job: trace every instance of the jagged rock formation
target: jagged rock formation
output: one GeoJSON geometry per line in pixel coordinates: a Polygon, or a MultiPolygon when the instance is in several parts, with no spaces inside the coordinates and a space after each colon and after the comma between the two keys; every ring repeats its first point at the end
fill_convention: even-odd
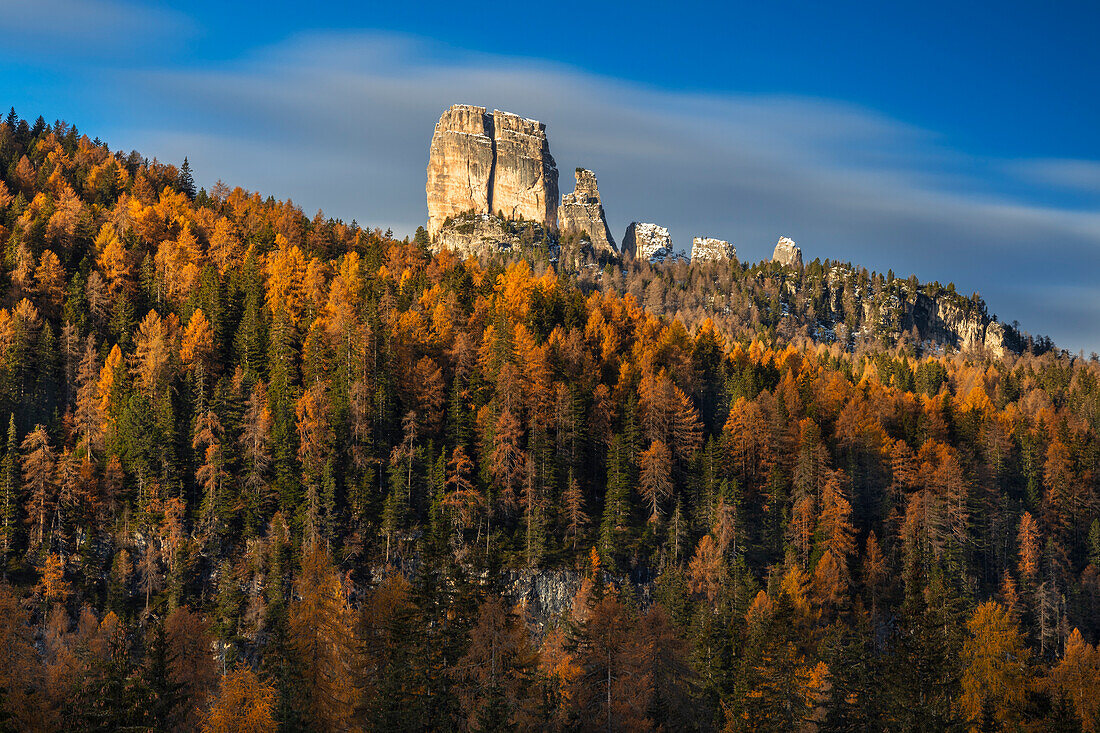
{"type": "Polygon", "coordinates": [[[443,113],[436,125],[431,143],[427,173],[426,195],[429,214],[428,232],[434,238],[446,219],[468,212],[488,213],[495,155],[492,137],[491,117],[485,114],[485,108],[466,105],[454,105],[443,113]]]}
{"type": "MultiPolygon", "coordinates": [[[[484,107],[456,104],[442,114],[432,138],[426,188],[432,249],[450,249],[465,256],[541,247],[553,257],[569,258],[577,253],[559,251],[556,235],[559,227],[564,235],[587,235],[581,249],[606,257],[618,255],[607,224],[595,175],[587,169],[576,168],[576,189],[558,202],[557,170],[542,123],[498,110],[489,115],[484,107]]],[[[906,334],[924,343],[966,350],[984,350],[998,357],[1022,348],[1019,333],[990,318],[981,304],[976,305],[952,292],[896,286],[890,291],[871,293],[854,280],[850,266],[835,266],[826,275],[827,309],[802,322],[813,337],[850,343],[857,338],[900,338],[906,334]],[[859,315],[851,332],[846,320],[854,308],[859,315]]],[[[661,263],[685,261],[686,257],[674,250],[669,230],[656,224],[632,222],[622,240],[622,253],[638,261],[661,263]]],[[[780,237],[771,260],[793,270],[785,274],[784,296],[791,299],[804,272],[801,250],[789,237],[780,237]]],[[[723,239],[694,237],[691,258],[694,263],[736,258],[736,249],[723,239]]],[[[796,300],[788,300],[776,316],[780,328],[787,321],[796,300]]]]}
{"type": "MultiPolygon", "coordinates": [[[[885,292],[866,292],[858,282],[854,271],[847,265],[834,265],[826,274],[824,290],[827,302],[827,316],[821,319],[814,335],[827,341],[845,332],[846,307],[856,307],[859,313],[859,334],[886,338],[893,342],[908,336],[918,344],[952,348],[961,351],[985,351],[999,358],[1011,351],[1018,353],[1023,349],[1018,334],[989,316],[983,305],[945,289],[924,288],[898,280],[885,292]],[[852,291],[853,298],[845,305],[845,290],[852,291]]],[[[797,289],[787,288],[785,295],[793,299],[797,294],[797,289]]]]}
{"type": "Polygon", "coordinates": [[[665,248],[660,248],[650,257],[649,262],[656,264],[661,264],[682,262],[683,263],[690,263],[690,259],[687,255],[681,252],[672,251],[665,248]]]}
{"type": "Polygon", "coordinates": [[[667,228],[651,223],[632,222],[628,227],[623,239],[622,250],[624,255],[629,253],[635,260],[663,261],[674,254],[672,240],[667,228]]]}
{"type": "Polygon", "coordinates": [[[571,610],[575,597],[586,577],[583,572],[572,570],[512,570],[503,572],[502,583],[511,602],[522,606],[527,617],[533,621],[536,628],[539,632],[555,618],[571,610]]]}
{"type": "Polygon", "coordinates": [[[563,196],[558,212],[559,216],[559,230],[562,236],[577,235],[587,239],[591,244],[594,252],[598,254],[617,255],[618,251],[614,240],[607,225],[595,174],[587,169],[577,168],[575,172],[576,183],[574,192],[563,196]]]}
{"type": "Polygon", "coordinates": [[[986,326],[982,344],[991,354],[998,358],[1002,358],[1009,350],[1018,350],[1011,347],[1009,341],[1009,333],[1001,323],[997,321],[991,321],[986,326]]]}
{"type": "MultiPolygon", "coordinates": [[[[501,586],[511,602],[522,608],[538,638],[566,613],[572,609],[576,596],[586,577],[586,573],[577,570],[524,569],[520,570],[502,570],[501,575],[501,586]]],[[[654,600],[652,576],[642,573],[625,576],[616,576],[604,571],[603,582],[608,586],[619,588],[630,587],[631,595],[642,609],[648,608],[654,600]]]]}
{"type": "Polygon", "coordinates": [[[556,244],[543,224],[532,221],[516,221],[505,219],[497,215],[466,213],[453,218],[437,232],[433,245],[436,250],[447,249],[465,257],[489,253],[517,251],[526,247],[545,245],[553,255],[556,250],[556,244]]]}
{"type": "Polygon", "coordinates": [[[915,329],[922,340],[937,343],[950,345],[962,351],[976,351],[987,350],[997,358],[1003,357],[1010,346],[1005,327],[1000,323],[991,319],[984,313],[966,309],[945,295],[934,298],[918,292],[911,300],[905,303],[905,325],[907,329],[915,329]]]}
{"type": "Polygon", "coordinates": [[[724,240],[708,237],[694,237],[690,258],[692,262],[700,262],[730,260],[736,260],[736,249],[730,243],[724,240]]]}
{"type": "Polygon", "coordinates": [[[558,171],[550,151],[544,124],[535,120],[526,119],[510,113],[495,110],[492,115],[494,136],[495,161],[493,171],[493,185],[489,204],[491,213],[503,212],[505,219],[522,219],[538,222],[553,230],[557,229],[558,183],[558,171]]]}
{"type": "Polygon", "coordinates": [[[778,241],[773,253],[772,260],[785,266],[796,267],[802,267],[803,263],[802,254],[800,248],[796,246],[795,242],[788,237],[782,236],[778,241]]]}
{"type": "Polygon", "coordinates": [[[490,116],[484,107],[456,104],[444,112],[436,125],[431,144],[427,172],[426,195],[429,215],[428,232],[435,241],[446,221],[464,214],[487,215],[501,213],[507,219],[533,221],[552,231],[557,229],[558,174],[555,162],[550,152],[544,124],[496,109],[490,116]]]}

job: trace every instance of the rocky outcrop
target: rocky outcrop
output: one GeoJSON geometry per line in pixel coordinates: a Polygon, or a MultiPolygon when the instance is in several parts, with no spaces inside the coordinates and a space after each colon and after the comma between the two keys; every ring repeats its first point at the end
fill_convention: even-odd
{"type": "Polygon", "coordinates": [[[466,213],[452,219],[437,232],[432,246],[437,250],[448,249],[464,257],[495,253],[518,251],[526,247],[545,245],[553,255],[556,250],[556,244],[545,227],[540,223],[532,221],[514,221],[505,219],[497,215],[466,213]]]}
{"type": "Polygon", "coordinates": [[[694,237],[690,258],[693,263],[715,261],[736,260],[736,248],[724,240],[708,237],[694,237]]]}
{"type": "Polygon", "coordinates": [[[559,195],[556,163],[551,155],[544,124],[535,120],[522,118],[514,114],[495,110],[492,115],[494,135],[495,162],[493,170],[493,184],[489,204],[491,213],[503,213],[505,219],[521,219],[538,222],[551,230],[557,229],[557,210],[559,195]]]}
{"type": "Polygon", "coordinates": [[[667,228],[651,223],[632,222],[628,227],[623,239],[622,250],[624,255],[628,254],[637,260],[663,261],[674,254],[672,240],[667,228]]]}
{"type": "MultiPolygon", "coordinates": [[[[577,594],[586,579],[586,573],[578,570],[561,569],[526,570],[502,570],[500,578],[501,586],[509,600],[523,611],[523,615],[537,639],[566,613],[572,611],[577,594]]],[[[655,577],[646,569],[639,569],[627,575],[614,575],[603,571],[602,579],[605,586],[623,590],[629,588],[628,593],[641,610],[647,609],[654,601],[653,593],[655,577]]]]}
{"type": "Polygon", "coordinates": [[[464,214],[487,215],[501,213],[507,219],[533,221],[552,231],[557,228],[558,174],[555,162],[550,152],[544,124],[499,110],[489,115],[483,106],[454,105],[443,113],[435,128],[431,144],[427,174],[426,194],[429,217],[428,232],[435,241],[446,221],[464,214]]]}
{"type": "Polygon", "coordinates": [[[574,600],[586,576],[583,572],[572,570],[510,570],[503,572],[501,580],[504,589],[511,602],[523,609],[525,617],[534,625],[536,631],[540,632],[555,619],[572,610],[574,600]]]}
{"type": "MultiPolygon", "coordinates": [[[[499,587],[505,598],[521,612],[524,620],[537,640],[558,622],[564,614],[571,612],[577,595],[589,574],[587,571],[564,568],[500,568],[492,572],[469,565],[463,565],[468,578],[499,587]]],[[[639,567],[626,574],[620,575],[602,571],[602,581],[605,587],[626,592],[643,612],[655,601],[654,588],[657,575],[649,568],[639,567]]],[[[386,578],[397,574],[409,579],[415,578],[422,568],[422,558],[410,558],[385,564],[374,564],[367,569],[366,576],[369,582],[352,585],[351,592],[355,600],[365,599],[370,591],[386,578]]]]}
{"type": "Polygon", "coordinates": [[[1002,358],[1010,348],[1009,343],[1008,333],[1004,326],[998,321],[990,321],[986,327],[982,345],[993,355],[998,358],[1002,358]]]}
{"type": "Polygon", "coordinates": [[[786,266],[799,268],[803,266],[802,254],[800,248],[796,246],[795,242],[787,237],[783,236],[778,241],[773,253],[772,260],[786,266]]]}
{"type": "MultiPolygon", "coordinates": [[[[950,348],[965,352],[986,352],[1000,359],[1009,351],[1018,352],[1022,349],[1013,332],[989,316],[983,308],[976,308],[970,300],[946,291],[934,295],[902,289],[900,297],[893,295],[877,304],[870,299],[861,301],[863,322],[883,335],[895,340],[902,338],[903,334],[913,334],[920,343],[950,348]]],[[[840,294],[834,279],[830,278],[829,298],[831,311],[839,312],[842,308],[840,294]]]]}
{"type": "Polygon", "coordinates": [[[596,254],[617,255],[618,250],[606,222],[595,174],[587,169],[577,168],[575,172],[576,186],[572,193],[564,195],[558,211],[559,219],[559,231],[562,236],[575,235],[588,241],[596,254]]]}
{"type": "Polygon", "coordinates": [[[466,105],[455,105],[444,112],[436,125],[431,143],[427,173],[426,195],[429,215],[428,232],[434,239],[446,219],[468,212],[488,214],[494,163],[494,152],[492,118],[486,114],[485,108],[466,105]]]}
{"type": "Polygon", "coordinates": [[[961,351],[986,351],[1000,359],[1010,348],[1008,333],[1002,324],[989,318],[984,312],[967,308],[949,295],[943,294],[934,298],[918,292],[906,305],[905,324],[906,329],[915,329],[922,340],[951,346],[961,351]]]}
{"type": "MultiPolygon", "coordinates": [[[[1021,353],[1024,345],[1017,331],[991,318],[983,303],[936,285],[919,286],[914,277],[911,281],[894,280],[888,288],[866,290],[866,281],[861,283],[856,271],[847,265],[834,265],[826,273],[824,295],[827,306],[820,311],[814,330],[816,337],[829,341],[838,338],[845,342],[849,337],[883,339],[894,342],[909,338],[913,346],[983,353],[999,358],[1009,353],[1021,353]],[[849,334],[846,324],[851,306],[857,309],[858,330],[849,334]]],[[[796,284],[800,278],[787,278],[785,296],[793,299],[797,294],[796,284]]]]}

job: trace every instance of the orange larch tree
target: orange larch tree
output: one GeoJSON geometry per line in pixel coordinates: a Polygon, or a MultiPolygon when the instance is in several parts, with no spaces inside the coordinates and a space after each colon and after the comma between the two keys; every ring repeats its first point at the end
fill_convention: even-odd
{"type": "Polygon", "coordinates": [[[203,722],[203,733],[264,733],[278,728],[275,715],[277,697],[275,688],[262,682],[248,667],[241,667],[223,675],[217,699],[203,722]]]}
{"type": "Polygon", "coordinates": [[[968,720],[977,722],[987,707],[991,708],[995,717],[1002,725],[1009,726],[1020,717],[1027,692],[1027,663],[1029,652],[1018,629],[1002,606],[993,600],[979,605],[967,622],[968,635],[963,648],[960,707],[968,720]]]}

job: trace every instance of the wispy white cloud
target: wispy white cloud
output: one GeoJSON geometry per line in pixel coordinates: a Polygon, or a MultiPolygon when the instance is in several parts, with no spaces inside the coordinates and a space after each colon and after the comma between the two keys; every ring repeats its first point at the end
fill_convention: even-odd
{"type": "Polygon", "coordinates": [[[1010,166],[1010,170],[1026,179],[1057,188],[1074,190],[1100,197],[1100,161],[1065,159],[1041,159],[1029,161],[1021,161],[1010,166]]]}
{"type": "MultiPolygon", "coordinates": [[[[1076,300],[1088,317],[1061,320],[1054,311],[1031,309],[1059,286],[1100,294],[1100,213],[1060,208],[997,192],[1006,189],[989,176],[1012,178],[1012,161],[978,159],[950,147],[939,135],[858,107],[829,100],[778,96],[677,93],[593,75],[562,66],[460,51],[397,35],[370,33],[331,33],[300,36],[233,64],[196,70],[129,73],[112,81],[116,89],[143,89],[139,122],[118,141],[166,158],[189,156],[201,179],[217,179],[292,198],[307,208],[408,234],[425,217],[424,174],[432,128],[441,110],[454,102],[484,104],[544,120],[567,193],[575,165],[595,169],[614,233],[619,237],[631,219],[668,225],[680,247],[701,233],[733,240],[744,259],[766,258],[780,234],[795,237],[809,258],[849,259],[877,269],[954,281],[961,291],[983,291],[994,311],[1073,348],[1100,349],[1100,337],[1087,326],[1100,318],[1100,297],[1076,300]]],[[[1077,167],[1088,181],[1088,164],[1061,160],[1064,171],[1077,167]]]]}
{"type": "Polygon", "coordinates": [[[124,0],[3,0],[0,4],[0,30],[9,46],[35,49],[55,54],[63,50],[65,58],[71,61],[73,51],[98,56],[106,53],[125,57],[134,49],[161,41],[170,36],[186,35],[194,31],[194,24],[186,15],[169,9],[151,7],[124,0]]]}

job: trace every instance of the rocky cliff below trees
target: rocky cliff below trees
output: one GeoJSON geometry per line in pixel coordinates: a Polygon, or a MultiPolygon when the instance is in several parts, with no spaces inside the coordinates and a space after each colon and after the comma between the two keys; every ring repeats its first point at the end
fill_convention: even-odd
{"type": "MultiPolygon", "coordinates": [[[[778,266],[770,260],[747,265],[730,259],[705,263],[659,263],[653,260],[627,259],[620,271],[578,272],[580,287],[633,295],[641,306],[655,314],[689,321],[710,318],[721,331],[737,339],[751,339],[765,332],[783,343],[804,340],[837,345],[846,350],[902,346],[923,354],[944,349],[982,353],[998,357],[1029,350],[1028,336],[1019,334],[1018,326],[1001,323],[990,316],[980,296],[967,297],[937,283],[920,284],[915,278],[901,279],[849,264],[814,259],[801,267],[778,266]]],[[[1048,341],[1039,338],[1034,345],[1038,352],[1051,348],[1048,341]]]]}
{"type": "Polygon", "coordinates": [[[923,341],[950,345],[962,351],[979,351],[983,350],[1000,359],[1009,351],[1020,351],[1019,346],[1003,324],[990,319],[983,311],[965,308],[944,295],[933,298],[919,292],[912,300],[905,303],[905,325],[910,329],[915,328],[923,341]]]}
{"type": "Polygon", "coordinates": [[[989,316],[983,301],[975,295],[967,298],[948,288],[933,284],[920,286],[914,278],[889,280],[873,274],[869,277],[850,266],[834,266],[827,271],[825,278],[828,305],[826,309],[842,333],[846,331],[854,336],[876,336],[894,342],[902,339],[964,351],[985,352],[1000,359],[1010,351],[1019,353],[1023,348],[1019,334],[989,316]]]}

